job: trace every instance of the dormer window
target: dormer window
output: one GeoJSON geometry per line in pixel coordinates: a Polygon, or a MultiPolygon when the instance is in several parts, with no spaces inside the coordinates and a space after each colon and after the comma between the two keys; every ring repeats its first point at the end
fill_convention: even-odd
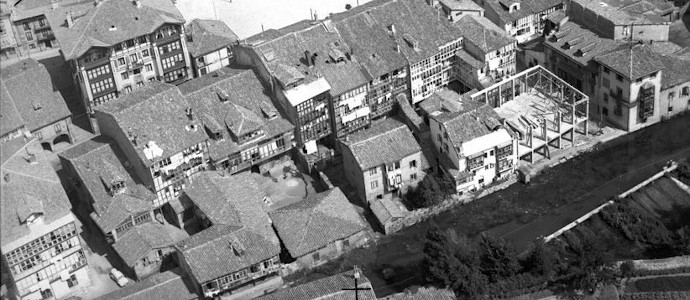
{"type": "Polygon", "coordinates": [[[520,3],[512,3],[509,8],[509,12],[514,12],[520,10],[520,3]]]}
{"type": "Polygon", "coordinates": [[[110,196],[114,196],[116,194],[123,192],[125,188],[125,182],[121,180],[117,181],[112,182],[109,188],[109,192],[110,196]]]}
{"type": "Polygon", "coordinates": [[[218,90],[217,93],[218,97],[221,102],[225,102],[229,100],[229,94],[224,90],[218,90]]]}

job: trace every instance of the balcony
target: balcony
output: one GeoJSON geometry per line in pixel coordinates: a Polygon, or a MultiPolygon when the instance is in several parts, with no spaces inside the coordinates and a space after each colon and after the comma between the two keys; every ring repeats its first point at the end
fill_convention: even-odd
{"type": "Polygon", "coordinates": [[[44,40],[51,40],[55,38],[53,33],[52,30],[48,29],[43,31],[37,32],[36,33],[37,40],[41,41],[44,40]]]}

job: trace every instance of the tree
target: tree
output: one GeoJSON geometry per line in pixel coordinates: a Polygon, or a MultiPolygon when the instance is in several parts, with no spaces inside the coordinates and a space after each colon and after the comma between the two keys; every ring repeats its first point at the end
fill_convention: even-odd
{"type": "Polygon", "coordinates": [[[502,239],[498,239],[488,234],[483,234],[480,242],[481,260],[480,266],[483,273],[487,276],[492,283],[515,275],[519,271],[520,266],[517,260],[517,254],[513,247],[502,239]]]}
{"type": "Polygon", "coordinates": [[[349,10],[353,7],[349,4],[346,4],[345,7],[346,10],[349,10]]]}
{"type": "Polygon", "coordinates": [[[445,287],[452,286],[453,282],[451,269],[460,263],[454,255],[455,248],[447,233],[441,231],[441,229],[434,223],[429,231],[427,231],[423,252],[424,256],[423,263],[423,273],[425,280],[429,283],[437,285],[441,287],[445,287]]]}
{"type": "Polygon", "coordinates": [[[544,276],[548,280],[552,279],[556,272],[556,265],[558,262],[558,256],[554,250],[546,245],[543,240],[539,240],[534,243],[534,246],[529,255],[525,261],[525,269],[535,275],[544,276]]]}
{"type": "Polygon", "coordinates": [[[577,252],[575,257],[570,263],[566,272],[567,278],[565,279],[567,288],[574,290],[581,290],[591,294],[594,292],[599,284],[608,284],[615,283],[619,277],[617,270],[611,263],[612,259],[608,253],[604,251],[604,248],[599,241],[594,238],[582,238],[582,248],[577,252]]]}

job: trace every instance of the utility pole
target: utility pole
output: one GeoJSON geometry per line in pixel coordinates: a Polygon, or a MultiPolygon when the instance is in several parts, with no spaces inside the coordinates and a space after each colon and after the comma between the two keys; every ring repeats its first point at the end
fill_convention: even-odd
{"type": "Polygon", "coordinates": [[[355,291],[355,300],[359,300],[359,296],[358,294],[360,290],[372,290],[372,288],[371,287],[367,287],[359,288],[358,283],[358,282],[360,275],[360,269],[355,264],[354,269],[354,288],[344,288],[341,290],[350,290],[355,291]]]}

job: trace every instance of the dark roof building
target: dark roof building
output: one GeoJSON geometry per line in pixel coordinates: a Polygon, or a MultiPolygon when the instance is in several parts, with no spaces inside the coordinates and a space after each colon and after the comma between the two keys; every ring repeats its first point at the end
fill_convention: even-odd
{"type": "Polygon", "coordinates": [[[189,53],[193,57],[199,57],[224,47],[228,47],[236,43],[238,39],[238,37],[223,21],[199,19],[193,19],[187,26],[188,43],[187,44],[189,53]]]}
{"type": "Polygon", "coordinates": [[[659,55],[658,58],[662,63],[664,68],[662,73],[661,88],[663,90],[685,83],[690,82],[690,60],[684,60],[672,55],[659,55]]]}
{"type": "MultiPolygon", "coordinates": [[[[355,288],[354,283],[355,279],[353,270],[346,272],[324,278],[290,288],[281,290],[255,299],[258,300],[281,300],[285,299],[298,300],[342,300],[353,299],[355,291],[343,289],[348,288],[355,288]]],[[[361,289],[357,292],[360,300],[373,300],[377,299],[369,279],[360,274],[357,287],[361,289]]]]}
{"type": "Polygon", "coordinates": [[[28,131],[33,132],[61,120],[69,118],[71,114],[61,94],[54,88],[49,74],[45,66],[32,59],[27,59],[3,68],[0,77],[0,100],[2,111],[2,128],[0,136],[24,125],[28,131]]]}
{"type": "MultiPolygon", "coordinates": [[[[186,97],[194,113],[200,120],[207,132],[211,133],[209,137],[209,154],[212,161],[216,164],[225,160],[231,155],[236,154],[260,144],[264,144],[268,140],[279,138],[292,133],[294,127],[288,120],[284,119],[273,103],[268,90],[264,87],[254,71],[229,68],[223,68],[212,73],[187,82],[179,86],[180,90],[186,97]],[[253,132],[263,132],[250,140],[238,139],[253,132]]],[[[235,171],[240,171],[250,165],[243,162],[235,171]]],[[[289,138],[285,145],[291,144],[289,138]]]]}
{"type": "Polygon", "coordinates": [[[186,232],[172,225],[166,225],[155,222],[136,226],[125,233],[113,246],[118,255],[120,256],[127,266],[133,266],[142,258],[147,255],[152,251],[159,249],[172,247],[178,242],[188,237],[186,232]]]}
{"type": "Polygon", "coordinates": [[[367,170],[373,167],[399,161],[403,158],[419,152],[422,150],[418,143],[407,126],[407,125],[395,119],[391,118],[374,125],[365,131],[356,133],[350,136],[348,140],[343,142],[350,150],[360,166],[361,170],[367,170]]]}
{"type": "Polygon", "coordinates": [[[443,113],[430,116],[445,126],[450,141],[455,149],[460,149],[463,143],[491,133],[495,127],[501,125],[499,116],[488,104],[472,101],[462,102],[462,110],[455,112],[443,113]]]}
{"type": "Polygon", "coordinates": [[[545,39],[544,44],[554,51],[558,52],[567,57],[572,61],[576,62],[583,66],[587,66],[594,61],[595,57],[613,50],[619,43],[609,38],[602,37],[598,34],[587,29],[574,22],[566,22],[560,26],[560,28],[545,39]]]}
{"type": "Polygon", "coordinates": [[[91,217],[100,228],[104,234],[110,233],[125,220],[153,209],[153,201],[156,197],[154,193],[139,183],[133,177],[131,171],[122,164],[127,161],[120,149],[111,139],[100,136],[86,141],[62,152],[60,156],[65,166],[72,171],[80,182],[87,197],[83,197],[93,209],[91,217]],[[121,181],[122,190],[111,190],[113,185],[121,181]]]}
{"type": "Polygon", "coordinates": [[[338,240],[344,239],[363,231],[365,226],[361,218],[338,187],[325,192],[308,195],[306,199],[277,209],[269,213],[275,228],[285,247],[294,259],[303,256],[325,247],[338,240]]]}
{"type": "Polygon", "coordinates": [[[183,300],[199,299],[198,295],[194,293],[194,288],[192,283],[182,272],[179,268],[173,270],[164,272],[147,278],[142,281],[133,283],[110,293],[97,298],[99,300],[183,300]]]}
{"type": "Polygon", "coordinates": [[[280,252],[279,240],[272,229],[269,217],[263,210],[262,195],[248,173],[241,173],[230,176],[221,175],[216,172],[207,171],[199,174],[185,192],[201,213],[201,218],[206,218],[211,222],[211,226],[185,240],[179,242],[176,246],[183,269],[201,286],[200,290],[206,295],[233,287],[221,282],[213,287],[208,287],[207,282],[214,282],[223,277],[237,275],[232,281],[236,284],[240,284],[248,279],[261,277],[276,272],[278,264],[277,257],[280,252]],[[271,261],[265,265],[265,274],[259,274],[260,270],[249,271],[249,267],[271,261]],[[241,275],[237,274],[242,271],[248,271],[241,275]]]}
{"type": "Polygon", "coordinates": [[[193,145],[206,141],[206,136],[198,121],[189,117],[187,111],[191,107],[178,88],[172,85],[153,81],[139,89],[120,98],[116,101],[105,103],[97,109],[97,117],[103,132],[111,138],[126,138],[127,145],[118,145],[122,147],[132,147],[144,165],[148,167],[158,161],[179,153],[193,145]],[[150,149],[160,150],[160,153],[152,153],[150,149]],[[118,128],[110,128],[114,126],[118,128]]]}
{"type": "Polygon", "coordinates": [[[51,20],[56,38],[60,44],[63,55],[66,60],[76,59],[94,47],[109,47],[133,38],[151,33],[166,23],[175,24],[184,24],[185,20],[171,1],[167,0],[140,0],[136,1],[124,0],[96,0],[96,4],[83,15],[57,16],[51,20]]]}
{"type": "Polygon", "coordinates": [[[596,61],[605,66],[624,76],[630,80],[635,80],[643,76],[645,76],[663,69],[664,65],[658,57],[659,55],[655,53],[645,44],[622,44],[608,53],[597,56],[596,61]]]}

